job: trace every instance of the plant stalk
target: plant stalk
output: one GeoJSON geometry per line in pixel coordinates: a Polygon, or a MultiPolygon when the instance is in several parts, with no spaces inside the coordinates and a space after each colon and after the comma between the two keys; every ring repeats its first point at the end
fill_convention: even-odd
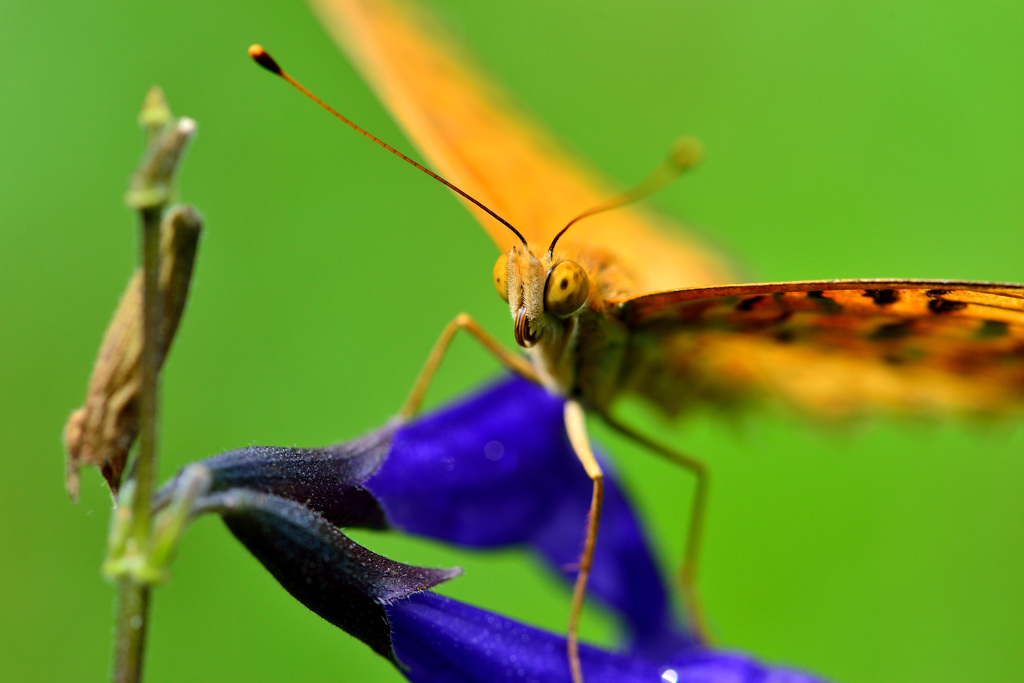
{"type": "MultiPolygon", "coordinates": [[[[146,548],[150,532],[151,505],[157,462],[157,441],[158,383],[160,357],[158,348],[161,308],[158,284],[161,211],[158,207],[141,209],[141,258],[144,273],[142,350],[140,359],[141,385],[139,400],[139,428],[138,451],[135,463],[135,494],[132,498],[133,531],[130,542],[138,553],[146,548]]],[[[119,582],[119,608],[112,679],[116,683],[134,683],[141,682],[148,620],[151,587],[129,574],[119,582]]]]}

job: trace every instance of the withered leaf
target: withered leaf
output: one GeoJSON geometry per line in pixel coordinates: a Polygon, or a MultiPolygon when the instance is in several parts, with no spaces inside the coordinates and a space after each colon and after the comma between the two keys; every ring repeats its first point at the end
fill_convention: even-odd
{"type": "MultiPolygon", "coordinates": [[[[117,493],[130,449],[138,433],[138,402],[141,383],[140,359],[142,347],[142,269],[132,276],[104,336],[89,383],[84,405],[69,416],[64,429],[64,440],[67,457],[66,487],[71,499],[77,501],[80,486],[79,470],[82,466],[97,465],[113,493],[117,493]]],[[[191,207],[175,207],[165,215],[161,228],[159,288],[162,310],[158,347],[159,365],[163,364],[181,318],[187,297],[201,229],[201,216],[191,207]]]]}

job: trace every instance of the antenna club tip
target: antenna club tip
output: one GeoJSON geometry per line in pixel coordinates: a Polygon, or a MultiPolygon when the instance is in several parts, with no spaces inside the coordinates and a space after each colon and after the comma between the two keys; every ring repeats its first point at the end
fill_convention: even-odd
{"type": "Polygon", "coordinates": [[[277,63],[265,50],[260,44],[253,44],[248,49],[249,56],[258,64],[267,70],[278,75],[282,75],[282,71],[277,63]]]}
{"type": "Polygon", "coordinates": [[[704,146],[696,137],[690,136],[682,136],[673,143],[670,154],[671,163],[681,170],[687,170],[701,163],[704,157],[704,146]]]}

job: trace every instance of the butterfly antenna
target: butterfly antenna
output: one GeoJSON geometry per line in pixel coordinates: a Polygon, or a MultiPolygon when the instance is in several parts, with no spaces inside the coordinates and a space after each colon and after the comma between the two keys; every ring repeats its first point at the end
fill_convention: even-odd
{"type": "Polygon", "coordinates": [[[696,137],[686,136],[678,139],[674,142],[668,156],[649,176],[632,188],[623,193],[580,214],[567,223],[553,239],[548,250],[548,256],[551,257],[556,244],[562,235],[572,226],[585,218],[643,200],[659,191],[680,176],[681,174],[699,164],[703,157],[703,146],[696,137]]]}
{"type": "Polygon", "coordinates": [[[358,125],[327,104],[302,85],[281,68],[275,60],[259,45],[251,45],[248,51],[251,58],[258,64],[270,72],[279,76],[310,99],[354,130],[415,167],[444,185],[454,192],[482,210],[513,232],[525,247],[527,242],[521,233],[507,221],[476,199],[438,174],[432,171],[386,143],[358,125]]]}

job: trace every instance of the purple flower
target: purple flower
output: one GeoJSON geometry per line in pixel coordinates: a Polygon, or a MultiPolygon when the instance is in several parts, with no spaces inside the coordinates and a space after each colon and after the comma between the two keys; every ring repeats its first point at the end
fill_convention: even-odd
{"type": "MultiPolygon", "coordinates": [[[[410,680],[423,683],[458,682],[465,683],[570,681],[565,649],[565,638],[430,592],[422,592],[393,603],[386,608],[393,631],[394,646],[399,658],[410,667],[404,672],[410,680]]],[[[695,646],[655,661],[629,653],[610,652],[583,644],[580,651],[583,674],[588,683],[820,683],[821,679],[797,671],[766,666],[745,655],[715,651],[695,646]]]]}
{"type": "MultiPolygon", "coordinates": [[[[200,508],[220,512],[231,530],[299,601],[392,660],[411,681],[569,680],[564,638],[426,591],[459,571],[425,569],[386,560],[348,539],[337,527],[359,526],[400,530],[478,549],[522,545],[531,548],[547,565],[571,582],[575,574],[562,568],[576,562],[592,487],[567,441],[562,420],[563,401],[530,382],[515,378],[500,381],[464,400],[408,423],[391,423],[352,442],[319,449],[251,447],[218,455],[202,463],[213,473],[212,492],[200,501],[200,508]]],[[[623,624],[626,640],[622,653],[582,646],[581,657],[586,681],[684,681],[714,683],[815,681],[806,675],[764,666],[745,656],[711,651],[672,614],[667,592],[639,522],[607,462],[605,504],[588,594],[608,606],[623,624]]]]}

